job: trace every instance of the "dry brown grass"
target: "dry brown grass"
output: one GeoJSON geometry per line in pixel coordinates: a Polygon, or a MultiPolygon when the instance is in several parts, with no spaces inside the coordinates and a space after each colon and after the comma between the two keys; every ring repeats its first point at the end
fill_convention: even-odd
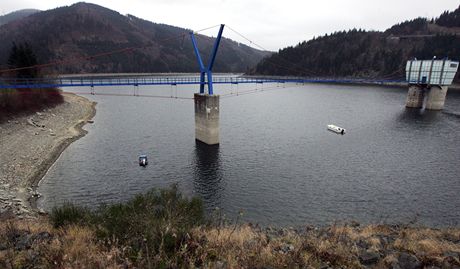
{"type": "Polygon", "coordinates": [[[101,244],[96,241],[94,231],[86,227],[75,226],[71,226],[63,230],[59,230],[61,241],[61,245],[60,246],[64,254],[63,258],[63,262],[67,267],[76,268],[118,268],[117,263],[117,259],[119,255],[119,252],[117,248],[111,248],[107,250],[106,248],[101,248],[101,244]]]}
{"type": "Polygon", "coordinates": [[[460,253],[460,246],[447,239],[456,239],[460,240],[459,230],[450,229],[446,230],[422,229],[408,228],[400,232],[400,235],[394,244],[395,248],[408,251],[412,253],[423,253],[427,256],[432,256],[437,257],[449,252],[453,252],[460,253]]]}
{"type": "Polygon", "coordinates": [[[19,221],[21,220],[12,220],[0,223],[0,242],[5,242],[7,249],[0,251],[0,268],[33,268],[37,267],[48,268],[121,268],[124,262],[120,262],[117,248],[107,248],[95,240],[95,236],[93,231],[86,227],[71,226],[65,229],[54,229],[46,219],[19,221]],[[21,243],[27,240],[27,244],[21,243]]]}
{"type": "MultiPolygon", "coordinates": [[[[346,225],[335,225],[320,229],[310,229],[302,233],[286,229],[263,230],[247,225],[239,226],[211,227],[202,226],[191,230],[190,235],[172,260],[164,261],[169,267],[179,263],[187,268],[217,268],[245,268],[317,268],[327,265],[332,267],[363,268],[359,258],[362,251],[372,251],[380,254],[380,258],[373,268],[385,268],[398,262],[398,253],[405,252],[415,255],[425,266],[435,265],[441,267],[447,262],[451,265],[460,264],[458,258],[447,257],[447,253],[460,253],[460,229],[434,229],[373,225],[361,227],[354,227],[346,225]]],[[[50,268],[134,268],[121,246],[98,241],[94,232],[91,228],[73,225],[60,229],[53,228],[46,219],[31,221],[0,222],[0,242],[8,242],[7,249],[0,251],[0,268],[20,268],[30,266],[50,268]],[[49,240],[34,240],[29,249],[16,249],[15,237],[26,235],[33,236],[45,232],[51,234],[49,240]]],[[[140,257],[139,266],[148,267],[148,260],[140,257]]],[[[157,261],[157,265],[163,262],[157,261]]]]}
{"type": "Polygon", "coordinates": [[[197,256],[203,257],[203,260],[212,262],[218,260],[225,261],[231,268],[235,268],[239,267],[241,263],[245,263],[254,264],[269,260],[272,252],[270,248],[271,247],[265,235],[255,230],[248,226],[234,228],[230,227],[216,228],[199,228],[194,230],[192,234],[192,238],[199,238],[206,243],[205,247],[200,249],[197,256]]]}
{"type": "Polygon", "coordinates": [[[199,238],[203,238],[206,244],[201,253],[207,257],[211,265],[215,260],[225,261],[229,268],[260,268],[266,266],[270,266],[274,268],[302,268],[308,266],[318,267],[322,264],[341,265],[345,265],[349,268],[359,268],[357,259],[355,254],[355,250],[345,243],[340,241],[338,237],[322,238],[315,234],[308,234],[302,235],[293,231],[288,230],[283,232],[280,236],[270,236],[266,232],[258,230],[246,225],[234,229],[230,227],[222,228],[201,228],[194,231],[193,236],[199,238]]]}

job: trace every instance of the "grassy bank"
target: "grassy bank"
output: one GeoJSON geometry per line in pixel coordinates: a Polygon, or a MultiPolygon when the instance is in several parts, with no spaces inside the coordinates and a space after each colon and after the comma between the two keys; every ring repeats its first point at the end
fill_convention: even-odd
{"type": "Polygon", "coordinates": [[[0,268],[190,268],[362,268],[366,267],[385,268],[420,268],[432,266],[443,268],[453,268],[460,266],[460,228],[438,229],[391,225],[375,225],[361,226],[356,223],[319,228],[307,227],[303,230],[262,228],[247,224],[224,224],[218,220],[205,220],[201,200],[183,198],[175,187],[167,190],[153,191],[137,196],[126,203],[100,207],[94,211],[67,204],[54,210],[49,216],[34,220],[11,220],[0,223],[0,268]]]}

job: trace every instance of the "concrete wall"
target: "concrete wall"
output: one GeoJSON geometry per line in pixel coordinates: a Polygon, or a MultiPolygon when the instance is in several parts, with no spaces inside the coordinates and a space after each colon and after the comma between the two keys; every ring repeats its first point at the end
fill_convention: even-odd
{"type": "Polygon", "coordinates": [[[219,95],[198,94],[194,94],[195,114],[195,135],[196,139],[209,145],[219,144],[219,95]]]}
{"type": "Polygon", "coordinates": [[[445,101],[448,88],[448,86],[432,86],[429,91],[427,97],[426,103],[425,105],[425,109],[432,110],[442,110],[444,106],[445,101]]]}
{"type": "Polygon", "coordinates": [[[425,90],[421,87],[416,85],[410,85],[409,88],[406,101],[406,107],[413,108],[421,108],[423,107],[424,97],[425,90]]]}

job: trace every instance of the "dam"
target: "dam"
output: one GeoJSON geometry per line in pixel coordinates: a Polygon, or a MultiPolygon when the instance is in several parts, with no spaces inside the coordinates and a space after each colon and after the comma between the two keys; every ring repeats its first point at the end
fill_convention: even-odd
{"type": "Polygon", "coordinates": [[[424,108],[430,110],[443,110],[448,88],[452,83],[458,68],[459,62],[453,61],[447,59],[437,60],[434,58],[431,60],[409,60],[406,65],[406,79],[409,85],[409,88],[406,100],[406,107],[411,108],[424,108]]]}

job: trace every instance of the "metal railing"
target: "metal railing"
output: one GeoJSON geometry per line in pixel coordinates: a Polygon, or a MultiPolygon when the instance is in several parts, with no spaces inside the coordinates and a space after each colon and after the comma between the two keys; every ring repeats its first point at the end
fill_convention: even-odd
{"type": "MultiPolygon", "coordinates": [[[[0,89],[11,88],[49,88],[72,87],[85,87],[108,86],[129,86],[152,85],[197,85],[201,84],[199,76],[178,76],[176,77],[68,77],[46,78],[35,79],[13,78],[0,78],[0,89]]],[[[247,76],[243,77],[225,76],[216,76],[213,80],[213,84],[244,84],[252,83],[256,84],[267,83],[327,83],[350,84],[376,84],[399,83],[404,83],[404,80],[389,80],[367,79],[335,78],[321,78],[277,77],[255,77],[247,76]]]]}

